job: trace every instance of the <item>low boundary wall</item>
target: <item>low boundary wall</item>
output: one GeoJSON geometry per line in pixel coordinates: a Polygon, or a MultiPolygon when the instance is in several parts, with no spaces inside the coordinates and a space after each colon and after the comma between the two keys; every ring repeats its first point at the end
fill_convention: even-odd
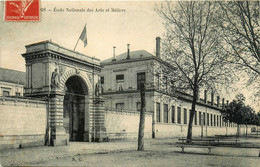
{"type": "Polygon", "coordinates": [[[0,149],[13,148],[26,147],[33,146],[44,145],[44,140],[46,131],[47,119],[47,103],[44,101],[34,100],[22,98],[6,97],[0,97],[0,149]]]}
{"type": "MultiPolygon", "coordinates": [[[[138,134],[139,126],[140,116],[138,112],[118,111],[106,111],[105,116],[105,122],[106,132],[109,140],[126,139],[134,139],[138,138],[138,134]]],[[[146,113],[145,122],[144,137],[147,138],[152,138],[152,114],[148,113],[146,113]]]]}
{"type": "MultiPolygon", "coordinates": [[[[154,126],[155,134],[155,138],[167,138],[182,137],[187,137],[188,125],[184,125],[161,123],[156,123],[154,126]]],[[[222,135],[236,135],[237,133],[237,127],[221,127],[203,126],[203,137],[209,136],[222,135]]],[[[202,131],[201,133],[202,129],[201,126],[196,126],[195,124],[192,129],[192,136],[195,137],[201,137],[202,131]]],[[[246,126],[244,125],[240,125],[240,135],[242,136],[246,134],[246,126]]],[[[248,125],[247,128],[247,133],[250,134],[251,132],[251,127],[253,126],[248,125]]]]}

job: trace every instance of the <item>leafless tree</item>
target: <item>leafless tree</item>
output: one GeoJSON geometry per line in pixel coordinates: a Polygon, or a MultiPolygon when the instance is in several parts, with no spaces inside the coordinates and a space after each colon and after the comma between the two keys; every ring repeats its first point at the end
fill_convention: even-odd
{"type": "Polygon", "coordinates": [[[229,62],[233,63],[238,70],[242,71],[246,71],[249,77],[248,83],[251,84],[258,80],[260,75],[260,25],[259,27],[260,19],[259,15],[260,9],[260,1],[227,1],[225,2],[220,2],[218,3],[220,7],[219,14],[219,18],[216,23],[221,29],[221,35],[225,41],[225,46],[223,47],[227,52],[229,56],[229,62]]]}
{"type": "Polygon", "coordinates": [[[190,1],[182,2],[166,2],[161,4],[161,6],[156,6],[156,10],[163,19],[163,23],[165,27],[166,32],[163,38],[162,47],[162,58],[170,64],[171,68],[164,68],[163,72],[167,77],[168,82],[170,82],[175,91],[181,91],[186,90],[187,93],[191,93],[192,97],[192,104],[189,122],[188,126],[187,141],[192,140],[192,125],[197,103],[199,89],[204,88],[213,89],[215,92],[222,85],[226,85],[232,82],[233,74],[232,68],[229,68],[229,64],[225,61],[226,57],[222,52],[221,40],[219,34],[219,28],[214,25],[217,18],[217,6],[215,2],[201,1],[190,1]]]}
{"type": "Polygon", "coordinates": [[[145,84],[141,83],[140,86],[140,94],[141,102],[140,119],[139,125],[138,140],[138,151],[143,151],[144,149],[144,136],[145,120],[145,110],[146,112],[145,107],[145,84]]]}

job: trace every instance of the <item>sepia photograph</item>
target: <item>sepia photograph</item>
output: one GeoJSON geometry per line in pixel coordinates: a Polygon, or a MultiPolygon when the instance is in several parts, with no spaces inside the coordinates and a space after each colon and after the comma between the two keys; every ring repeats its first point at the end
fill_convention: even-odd
{"type": "Polygon", "coordinates": [[[93,0],[0,0],[0,153],[0,167],[11,166],[67,166],[112,167],[116,166],[149,167],[165,166],[184,167],[190,166],[199,167],[225,166],[234,167],[255,167],[260,165],[260,16],[260,0],[244,1],[232,0],[226,1],[138,0],[133,1],[93,0]]]}

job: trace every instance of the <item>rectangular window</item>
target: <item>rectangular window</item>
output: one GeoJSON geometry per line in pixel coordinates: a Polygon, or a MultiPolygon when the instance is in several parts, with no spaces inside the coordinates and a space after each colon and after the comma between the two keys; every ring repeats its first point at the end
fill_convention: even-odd
{"type": "Polygon", "coordinates": [[[137,111],[141,111],[141,102],[137,102],[136,105],[136,107],[137,111]]]}
{"type": "Polygon", "coordinates": [[[203,124],[202,123],[202,116],[200,110],[199,112],[199,125],[203,124]]]}
{"type": "Polygon", "coordinates": [[[122,74],[118,75],[116,75],[116,82],[124,82],[124,75],[122,74]]]}
{"type": "Polygon", "coordinates": [[[16,92],[16,96],[21,96],[19,92],[16,92]]]}
{"type": "Polygon", "coordinates": [[[184,108],[184,124],[187,124],[187,110],[188,109],[184,108]]]}
{"type": "Polygon", "coordinates": [[[178,116],[177,114],[178,122],[180,125],[181,123],[181,108],[179,107],[177,108],[177,112],[178,116]]]}
{"type": "Polygon", "coordinates": [[[211,121],[211,126],[213,126],[213,118],[212,114],[210,114],[211,118],[210,117],[211,121]]]}
{"type": "Polygon", "coordinates": [[[116,84],[117,90],[118,91],[123,91],[124,89],[124,75],[122,74],[118,75],[116,75],[116,82],[117,86],[116,84]]]}
{"type": "Polygon", "coordinates": [[[8,91],[3,91],[3,96],[9,96],[10,94],[10,92],[8,91]]]}
{"type": "Polygon", "coordinates": [[[102,76],[101,79],[101,84],[104,84],[104,76],[102,76]]]}
{"type": "Polygon", "coordinates": [[[222,116],[219,116],[219,124],[221,128],[222,126],[222,116]]]}
{"type": "Polygon", "coordinates": [[[207,126],[209,126],[209,113],[207,113],[207,126]]]}
{"type": "Polygon", "coordinates": [[[175,106],[172,106],[172,123],[175,123],[175,106]]]}
{"type": "Polygon", "coordinates": [[[206,115],[204,111],[203,114],[203,125],[206,125],[206,115]]]}
{"type": "Polygon", "coordinates": [[[217,126],[219,126],[219,116],[217,114],[217,126]]]}
{"type": "Polygon", "coordinates": [[[145,84],[145,78],[146,80],[145,76],[145,72],[141,72],[143,73],[137,73],[137,89],[140,90],[140,86],[141,84],[145,84]]]}
{"type": "Polygon", "coordinates": [[[166,104],[164,104],[164,123],[168,123],[168,105],[166,104]]]}
{"type": "Polygon", "coordinates": [[[160,103],[156,103],[156,122],[160,122],[160,103]]]}
{"type": "Polygon", "coordinates": [[[216,126],[216,115],[214,113],[214,126],[216,126]]]}
{"type": "Polygon", "coordinates": [[[197,125],[197,111],[195,111],[194,116],[194,120],[195,118],[194,124],[197,125]]]}
{"type": "Polygon", "coordinates": [[[116,110],[123,110],[124,108],[124,103],[116,103],[116,110]]]}

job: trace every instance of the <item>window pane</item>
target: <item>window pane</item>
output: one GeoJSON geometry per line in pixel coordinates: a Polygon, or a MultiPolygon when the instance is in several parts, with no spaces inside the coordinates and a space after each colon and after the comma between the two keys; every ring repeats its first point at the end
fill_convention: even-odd
{"type": "Polygon", "coordinates": [[[207,113],[207,126],[209,126],[209,113],[207,113]]]}
{"type": "Polygon", "coordinates": [[[172,123],[175,123],[175,106],[172,106],[172,123]]]}
{"type": "Polygon", "coordinates": [[[206,125],[206,116],[204,112],[203,113],[203,125],[206,125]]]}
{"type": "Polygon", "coordinates": [[[199,125],[201,125],[202,117],[200,116],[202,116],[200,111],[199,113],[199,125]]]}
{"type": "Polygon", "coordinates": [[[101,80],[101,84],[104,84],[104,77],[102,75],[101,80]]]}
{"type": "Polygon", "coordinates": [[[181,124],[181,108],[179,106],[177,109],[178,116],[177,117],[178,119],[178,123],[181,124]]]}
{"type": "Polygon", "coordinates": [[[9,96],[10,94],[10,92],[8,91],[3,91],[3,96],[9,96]]]}
{"type": "Polygon", "coordinates": [[[185,107],[184,112],[184,124],[187,124],[187,109],[185,107]]]}
{"type": "Polygon", "coordinates": [[[124,103],[116,103],[116,109],[119,110],[123,110],[124,108],[124,103]]]}
{"type": "Polygon", "coordinates": [[[160,103],[156,103],[156,122],[160,122],[160,103]]]}
{"type": "Polygon", "coordinates": [[[166,104],[164,104],[164,123],[168,123],[168,105],[166,104]]]}
{"type": "Polygon", "coordinates": [[[141,111],[141,102],[137,102],[136,105],[137,111],[141,111]]]}
{"type": "Polygon", "coordinates": [[[217,126],[219,126],[219,116],[217,114],[217,126]]]}
{"type": "Polygon", "coordinates": [[[140,90],[140,84],[143,83],[144,85],[145,81],[145,72],[141,72],[143,73],[137,73],[137,89],[140,90]]]}
{"type": "Polygon", "coordinates": [[[195,118],[194,124],[197,125],[197,111],[195,111],[194,116],[194,120],[195,118]]]}
{"type": "Polygon", "coordinates": [[[211,126],[213,126],[213,118],[212,114],[210,114],[211,116],[210,120],[211,118],[211,126]]]}

